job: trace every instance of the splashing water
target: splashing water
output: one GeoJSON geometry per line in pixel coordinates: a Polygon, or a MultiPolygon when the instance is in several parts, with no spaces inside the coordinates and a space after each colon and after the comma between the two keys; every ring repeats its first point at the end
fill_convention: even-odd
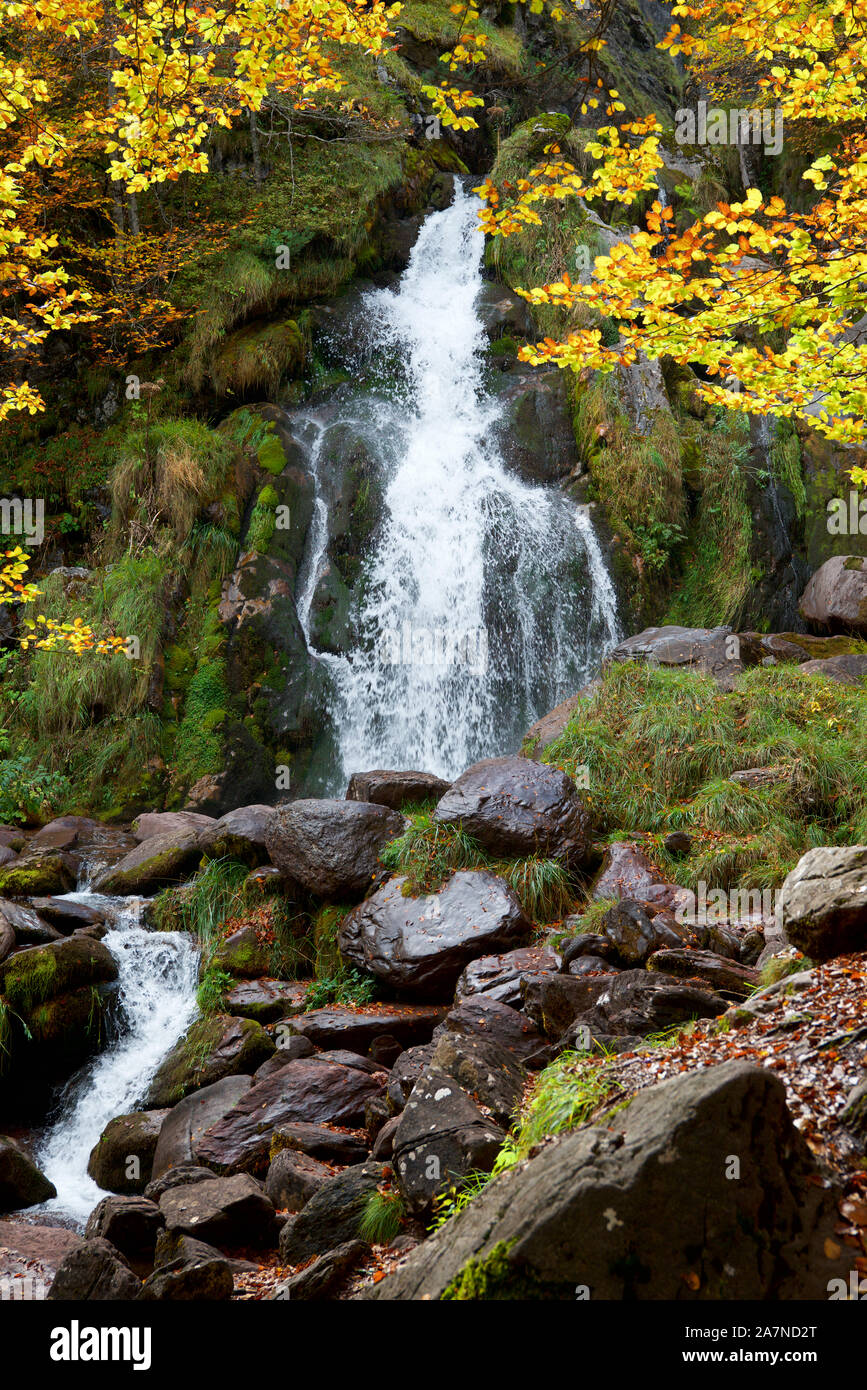
{"type": "Polygon", "coordinates": [[[506,469],[497,441],[503,407],[485,385],[483,354],[488,342],[477,308],[484,240],[476,219],[480,203],[456,181],[454,204],[426,219],[398,289],[370,291],[364,305],[369,352],[398,360],[404,384],[386,394],[358,395],[336,414],[296,416],[290,422],[316,480],[316,503],[298,595],[299,617],[310,648],[329,668],[332,690],[331,714],[341,761],[328,790],[337,790],[353,771],[376,767],[421,768],[452,778],[476,759],[516,747],[526,726],[587,681],[602,655],[620,638],[614,591],[588,514],[557,488],[528,484],[506,469]],[[385,511],[351,618],[353,648],[345,656],[316,651],[311,632],[311,607],[317,582],[327,562],[328,525],[326,451],[330,432],[350,424],[382,471],[385,511]]]}
{"type": "Polygon", "coordinates": [[[115,923],[102,939],[118,963],[119,1038],[80,1070],[65,1086],[54,1109],[57,1116],[38,1147],[37,1162],[57,1189],[58,1196],[32,1211],[41,1214],[64,1215],[83,1225],[94,1206],[105,1194],[86,1171],[89,1155],[109,1120],[130,1111],[140,1101],[161,1060],[196,1018],[197,953],[191,937],[183,933],[150,932],[140,925],[142,899],[110,899],[83,891],[66,896],[98,910],[115,923]]]}

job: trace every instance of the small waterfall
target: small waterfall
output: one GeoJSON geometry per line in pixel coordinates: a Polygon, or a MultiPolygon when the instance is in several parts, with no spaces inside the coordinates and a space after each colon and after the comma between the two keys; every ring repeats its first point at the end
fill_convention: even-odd
{"type": "Polygon", "coordinates": [[[106,1195],[86,1172],[89,1155],[109,1120],[135,1108],[162,1059],[195,1019],[198,958],[193,939],[184,933],[151,932],[140,925],[142,899],[111,899],[81,891],[66,896],[103,912],[114,924],[102,940],[118,962],[119,1037],[68,1081],[56,1103],[54,1120],[38,1147],[37,1162],[58,1190],[58,1196],[37,1209],[40,1214],[63,1215],[82,1225],[97,1202],[106,1195]]]}
{"type": "Polygon", "coordinates": [[[427,217],[398,288],[370,291],[364,302],[365,359],[385,362],[398,383],[342,399],[340,411],[291,417],[292,430],[308,454],[317,500],[296,603],[309,648],[329,667],[332,715],[341,765],[324,791],[338,792],[353,771],[374,767],[421,768],[452,778],[477,759],[516,748],[528,725],[587,681],[620,634],[614,592],[589,516],[558,488],[527,483],[506,468],[497,443],[504,408],[485,380],[486,334],[476,306],[482,283],[483,236],[476,219],[480,203],[457,182],[452,206],[427,217]],[[310,609],[328,545],[327,479],[322,462],[330,429],[346,427],[347,415],[380,470],[384,511],[351,613],[352,647],[343,655],[315,651],[310,609]]]}

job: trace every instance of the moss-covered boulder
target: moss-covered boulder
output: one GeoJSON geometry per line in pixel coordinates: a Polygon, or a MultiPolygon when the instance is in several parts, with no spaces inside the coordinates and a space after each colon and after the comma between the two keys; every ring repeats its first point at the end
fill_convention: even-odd
{"type": "Polygon", "coordinates": [[[130,1113],[114,1117],[105,1128],[89,1156],[87,1172],[104,1190],[123,1195],[137,1195],[143,1193],[152,1175],[153,1158],[163,1121],[169,1113],[168,1108],[130,1113]]]}
{"type": "Polygon", "coordinates": [[[14,1211],[36,1205],[56,1196],[56,1188],[44,1175],[23,1148],[13,1139],[5,1135],[0,1135],[0,1212],[14,1211]]]}
{"type": "Polygon", "coordinates": [[[119,977],[117,963],[109,950],[100,942],[82,935],[75,935],[61,941],[15,953],[0,965],[0,992],[15,1010],[29,1014],[38,1004],[75,989],[113,982],[119,977]]]}
{"type": "Polygon", "coordinates": [[[127,894],[150,892],[178,881],[194,870],[200,856],[198,832],[190,828],[173,834],[158,835],[148,838],[97,878],[94,885],[95,892],[109,894],[127,894]]]}
{"type": "Polygon", "coordinates": [[[71,892],[76,887],[77,863],[71,856],[61,851],[24,853],[0,869],[0,895],[12,897],[37,896],[49,896],[71,892]]]}
{"type": "Polygon", "coordinates": [[[245,926],[232,933],[220,943],[212,958],[212,967],[238,977],[252,979],[265,975],[268,970],[268,953],[260,942],[255,929],[251,926],[245,926]]]}
{"type": "Polygon", "coordinates": [[[260,1024],[251,1019],[241,1019],[221,1014],[200,1018],[170,1052],[159,1068],[149,1088],[145,1101],[149,1109],[172,1106],[192,1092],[230,1075],[251,1074],[275,1051],[275,1045],[260,1024]]]}

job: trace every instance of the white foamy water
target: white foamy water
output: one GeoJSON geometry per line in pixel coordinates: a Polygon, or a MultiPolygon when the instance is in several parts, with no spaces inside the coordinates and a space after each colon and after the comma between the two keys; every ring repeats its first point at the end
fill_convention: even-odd
{"type": "Polygon", "coordinates": [[[480,203],[456,182],[454,204],[426,219],[398,289],[371,291],[364,304],[368,353],[398,364],[399,385],[290,420],[316,481],[316,504],[298,594],[299,617],[312,652],[311,611],[328,544],[328,445],[331,430],[351,427],[379,468],[384,490],[384,514],[351,617],[353,648],[348,654],[316,653],[328,666],[333,691],[331,709],[340,765],[326,790],[337,791],[354,771],[377,767],[422,768],[452,779],[478,758],[511,750],[530,723],[585,683],[620,636],[614,590],[588,513],[556,487],[530,484],[506,468],[498,443],[503,404],[485,385],[486,334],[478,310],[484,240],[476,219],[480,203]]]}
{"type": "Polygon", "coordinates": [[[82,1224],[105,1193],[86,1172],[89,1155],[109,1120],[136,1107],[162,1059],[195,1019],[198,958],[193,938],[184,933],[150,932],[140,925],[142,899],[110,899],[83,891],[67,896],[102,912],[114,924],[102,940],[117,961],[119,970],[119,1037],[68,1081],[55,1106],[56,1118],[44,1135],[35,1155],[40,1167],[57,1188],[58,1196],[27,1214],[62,1214],[82,1224]]]}

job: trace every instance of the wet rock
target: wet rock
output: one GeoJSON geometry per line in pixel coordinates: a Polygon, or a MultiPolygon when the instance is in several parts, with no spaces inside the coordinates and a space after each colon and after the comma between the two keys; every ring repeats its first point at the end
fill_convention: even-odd
{"type": "Polygon", "coordinates": [[[280,1233],[279,1247],[281,1264],[295,1265],[327,1252],[348,1241],[358,1239],[359,1227],[367,1200],[377,1189],[391,1169],[379,1162],[369,1162],[346,1169],[320,1188],[298,1214],[288,1221],[280,1233]]]}
{"type": "Polygon", "coordinates": [[[284,1299],[308,1301],[330,1297],[337,1285],[370,1253],[370,1246],[365,1242],[358,1240],[348,1240],[315,1259],[297,1274],[277,1285],[270,1297],[274,1299],[284,1299]]]}
{"type": "Polygon", "coordinates": [[[234,1290],[234,1281],[229,1261],[218,1252],[211,1253],[204,1245],[200,1252],[178,1257],[160,1266],[144,1282],[138,1295],[139,1301],[229,1301],[234,1290]]]}
{"type": "Polygon", "coordinates": [[[836,848],[819,848],[808,851],[784,880],[777,906],[777,923],[788,941],[813,961],[826,961],[839,955],[867,949],[867,845],[836,848]]]}
{"type": "Polygon", "coordinates": [[[132,1271],[119,1252],[105,1238],[86,1239],[69,1252],[62,1261],[46,1297],[51,1301],[127,1301],[137,1298],[141,1288],[141,1281],[132,1271]]]}
{"type": "Polygon", "coordinates": [[[265,1182],[265,1194],[277,1209],[298,1212],[334,1174],[323,1162],[301,1152],[286,1148],[277,1153],[270,1165],[265,1182]]]}
{"type": "Polygon", "coordinates": [[[193,1092],[231,1075],[253,1073],[275,1050],[273,1040],[255,1020],[216,1014],[201,1017],[192,1026],[187,1034],[173,1047],[159,1067],[148,1089],[145,1103],[150,1109],[173,1105],[193,1092]]]}
{"type": "Polygon", "coordinates": [[[590,844],[589,816],[584,801],[569,778],[561,770],[524,758],[514,757],[484,759],[461,775],[438,804],[433,817],[440,823],[461,825],[464,831],[493,853],[507,857],[541,854],[560,860],[569,867],[577,867],[585,860],[590,844]]]}
{"type": "MultiPolygon", "coordinates": [[[[238,1101],[248,1093],[253,1084],[251,1077],[244,1075],[232,1075],[194,1092],[174,1106],[162,1126],[153,1159],[153,1178],[157,1179],[176,1166],[194,1164],[199,1143],[203,1135],[236,1105],[238,1101]]],[[[149,1196],[153,1187],[150,1183],[146,1191],[149,1196]]]]}
{"type": "Polygon", "coordinates": [[[432,1057],[431,1066],[451,1076],[475,1103],[499,1125],[508,1130],[523,1094],[524,1073],[516,1058],[492,1039],[485,1039],[477,1035],[464,1035],[446,1032],[439,1037],[432,1057]]]}
{"type": "Polygon", "coordinates": [[[867,561],[861,556],[848,556],[838,555],[829,559],[812,575],[800,600],[799,611],[806,622],[821,625],[834,632],[845,631],[867,632],[867,561]]]}
{"type": "Polygon", "coordinates": [[[651,916],[642,904],[630,899],[622,899],[605,914],[600,925],[600,934],[611,944],[614,963],[628,968],[643,964],[653,952],[669,947],[676,948],[684,944],[686,933],[669,913],[661,912],[651,916]]]}
{"type": "Polygon", "coordinates": [[[84,936],[74,936],[12,955],[0,967],[0,993],[4,994],[13,1008],[22,1007],[26,1012],[44,1001],[84,986],[97,985],[116,981],[118,974],[117,963],[109,950],[101,943],[84,936]]]}
{"type": "Polygon", "coordinates": [[[388,1033],[396,1040],[399,1053],[406,1046],[429,1041],[434,1028],[445,1017],[447,1006],[405,1005],[381,1005],[371,1004],[360,1010],[333,1006],[288,1017],[285,1022],[290,1031],[305,1037],[317,1048],[342,1047],[364,1053],[377,1036],[388,1033]]]}
{"type": "Polygon", "coordinates": [[[662,949],[656,951],[647,961],[647,969],[695,982],[705,982],[716,994],[741,998],[749,996],[760,984],[760,972],[709,951],[690,949],[662,949]]]}
{"type": "Polygon", "coordinates": [[[384,845],[402,832],[404,824],[402,816],[386,807],[366,802],[331,800],[300,800],[278,809],[267,840],[269,855],[276,866],[319,897],[336,900],[357,898],[367,890],[380,867],[378,855],[384,845]]]}
{"type": "Polygon", "coordinates": [[[143,813],[132,822],[132,832],[137,844],[158,836],[172,836],[183,835],[190,831],[197,832],[210,828],[216,823],[214,817],[190,811],[158,812],[143,813]]]}
{"type": "Polygon", "coordinates": [[[71,934],[75,929],[100,924],[103,920],[101,914],[85,904],[62,898],[50,897],[36,897],[31,900],[30,906],[42,919],[66,935],[71,934]]]}
{"type": "Polygon", "coordinates": [[[453,874],[437,893],[421,897],[405,897],[402,890],[408,880],[402,876],[392,878],[342,920],[337,941],[343,957],[387,982],[389,986],[429,997],[448,994],[468,960],[491,948],[518,945],[532,930],[513,891],[502,879],[486,871],[460,871],[453,874]]]}
{"type": "Polygon", "coordinates": [[[44,945],[63,939],[64,933],[56,929],[33,908],[7,899],[0,899],[0,929],[5,924],[11,929],[13,945],[19,946],[44,945]]]}
{"type": "MultiPolygon", "coordinates": [[[[197,1182],[211,1180],[214,1176],[213,1171],[199,1166],[191,1162],[186,1162],[170,1169],[148,1183],[143,1195],[150,1200],[158,1203],[163,1193],[176,1186],[191,1185],[197,1182]]],[[[159,1254],[160,1243],[164,1236],[164,1231],[158,1239],[157,1254],[159,1254]]]]}
{"type": "Polygon", "coordinates": [[[188,1186],[173,1187],[160,1197],[160,1208],[168,1232],[181,1232],[218,1246],[238,1244],[254,1246],[269,1245],[275,1241],[278,1225],[274,1208],[255,1179],[245,1172],[232,1176],[215,1178],[188,1186]]]}
{"type": "Polygon", "coordinates": [[[272,1161],[280,1151],[287,1149],[329,1162],[340,1164],[354,1164],[368,1158],[368,1145],[366,1139],[358,1134],[349,1133],[329,1125],[296,1122],[279,1126],[273,1133],[270,1150],[272,1161]]]}
{"type": "Polygon", "coordinates": [[[6,1212],[19,1210],[42,1203],[56,1196],[56,1189],[40,1170],[25,1149],[10,1137],[0,1134],[0,1211],[6,1212]]]}
{"type": "Polygon", "coordinates": [[[170,1111],[165,1109],[130,1113],[114,1117],[104,1129],[88,1160],[87,1171],[99,1187],[110,1192],[126,1195],[142,1194],[152,1177],[153,1159],[162,1126],[170,1111]]]}
{"type": "Polygon", "coordinates": [[[535,759],[563,733],[580,703],[583,695],[589,687],[585,688],[562,702],[530,726],[523,740],[522,749],[524,755],[535,759]]]}
{"type": "Polygon", "coordinates": [[[393,1138],[394,1165],[400,1186],[411,1210],[417,1214],[430,1210],[434,1197],[458,1179],[473,1171],[490,1171],[505,1137],[504,1131],[494,1124],[447,1073],[432,1065],[422,1074],[413,1088],[393,1138]]]}
{"type": "Polygon", "coordinates": [[[658,628],[649,628],[619,644],[606,658],[606,662],[640,661],[661,668],[692,667],[713,677],[721,689],[732,690],[736,679],[743,670],[749,653],[730,627],[720,627],[709,629],[666,626],[658,628]]]}
{"type": "Polygon", "coordinates": [[[232,933],[220,942],[213,955],[213,963],[215,967],[237,977],[246,978],[259,978],[267,973],[269,963],[267,949],[260,943],[256,930],[251,926],[244,926],[232,933]]]}
{"type": "Polygon", "coordinates": [[[638,846],[627,842],[613,842],[607,846],[601,869],[592,889],[592,897],[595,901],[629,899],[646,901],[648,889],[662,885],[666,886],[663,876],[638,846]]]}
{"type": "Polygon", "coordinates": [[[247,863],[254,867],[268,862],[267,838],[276,814],[274,807],[260,804],[243,807],[230,811],[211,824],[200,833],[199,842],[202,853],[210,859],[227,857],[247,863]]]}
{"type": "Polygon", "coordinates": [[[593,1037],[615,1034],[646,1037],[696,1018],[712,1018],[726,1011],[728,1002],[707,988],[688,984],[673,976],[645,970],[628,970],[596,981],[570,981],[576,985],[601,987],[592,1006],[578,1015],[578,1021],[587,1024],[593,1037]]]}
{"type": "Polygon", "coordinates": [[[32,851],[28,849],[0,868],[0,895],[23,897],[63,894],[74,890],[77,878],[78,860],[66,852],[32,851]]]}
{"type": "Polygon", "coordinates": [[[867,655],[842,655],[824,660],[810,661],[802,664],[797,668],[800,675],[819,675],[827,680],[832,680],[845,685],[861,686],[867,674],[867,655]]]}
{"type": "Polygon", "coordinates": [[[430,1063],[435,1047],[434,1042],[407,1049],[397,1058],[390,1071],[387,1089],[388,1099],[393,1109],[402,1110],[416,1082],[430,1063]]]}
{"type": "Polygon", "coordinates": [[[261,1024],[271,1023],[294,1013],[303,1003],[307,988],[305,983],[287,982],[266,977],[241,981],[226,994],[226,1009],[233,1016],[252,1019],[261,1024]]]}
{"type": "Polygon", "coordinates": [[[455,986],[455,1002],[463,1002],[470,998],[482,997],[515,1007],[522,1004],[522,981],[541,979],[544,975],[558,972],[561,962],[558,953],[548,947],[526,947],[496,955],[483,956],[471,962],[461,974],[455,986]]]}
{"type": "Polygon", "coordinates": [[[585,977],[577,978],[555,974],[551,974],[534,979],[525,980],[522,986],[523,1006],[526,1013],[549,1038],[559,1038],[575,1019],[593,1008],[599,998],[605,996],[618,976],[585,977]]]}
{"type": "Polygon", "coordinates": [[[346,794],[346,799],[379,804],[399,811],[404,804],[411,804],[442,797],[449,787],[448,782],[430,773],[415,771],[397,771],[376,770],[368,772],[352,774],[346,794]]]}
{"type": "Polygon", "coordinates": [[[490,1038],[521,1062],[525,1062],[545,1046],[545,1039],[536,1026],[527,1016],[510,1006],[483,994],[465,999],[449,1012],[445,1020],[434,1032],[434,1041],[438,1040],[446,1031],[460,1036],[490,1038]]]}
{"type": "Polygon", "coordinates": [[[151,893],[162,887],[178,882],[195,869],[200,856],[197,830],[187,829],[176,833],[151,836],[96,878],[94,892],[112,895],[151,893]]]}
{"type": "Polygon", "coordinates": [[[139,1196],[125,1196],[111,1195],[102,1199],[90,1214],[85,1229],[85,1240],[99,1237],[108,1241],[123,1254],[133,1260],[152,1258],[158,1234],[165,1222],[159,1206],[154,1202],[139,1196]]]}

